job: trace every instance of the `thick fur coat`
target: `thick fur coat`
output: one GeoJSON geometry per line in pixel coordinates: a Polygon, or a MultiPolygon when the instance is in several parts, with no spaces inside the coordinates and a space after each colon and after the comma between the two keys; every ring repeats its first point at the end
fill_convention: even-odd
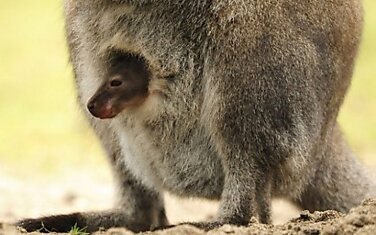
{"type": "Polygon", "coordinates": [[[110,211],[55,216],[23,221],[20,225],[31,230],[41,221],[58,231],[65,230],[75,222],[93,232],[100,227],[124,226],[136,232],[168,225],[163,206],[163,190],[185,197],[201,197],[221,200],[218,214],[214,221],[194,224],[200,227],[208,229],[227,223],[242,225],[248,223],[251,216],[258,216],[262,222],[269,222],[270,198],[274,196],[286,197],[308,210],[334,209],[345,212],[376,192],[374,184],[353,155],[343,138],[336,121],[338,112],[350,83],[362,29],[362,10],[360,0],[310,0],[306,1],[286,0],[219,1],[163,0],[65,0],[67,38],[76,79],[79,100],[110,159],[119,187],[120,200],[117,207],[110,211]],[[142,104],[125,110],[113,119],[101,120],[92,117],[86,109],[87,103],[106,77],[112,57],[120,53],[142,57],[150,70],[149,95],[142,104]]]}

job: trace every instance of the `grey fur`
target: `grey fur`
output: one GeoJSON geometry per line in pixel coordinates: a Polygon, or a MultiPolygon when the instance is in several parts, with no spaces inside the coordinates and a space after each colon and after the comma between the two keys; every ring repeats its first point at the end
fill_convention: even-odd
{"type": "MultiPolygon", "coordinates": [[[[116,0],[65,0],[65,6],[68,41],[78,89],[79,101],[102,142],[112,163],[120,191],[119,206],[112,212],[81,213],[79,221],[92,232],[100,227],[123,226],[135,231],[141,231],[156,227],[165,227],[168,223],[164,212],[162,192],[167,191],[183,197],[201,197],[220,200],[220,208],[216,219],[212,222],[195,224],[207,229],[226,223],[246,225],[252,216],[258,216],[262,222],[269,222],[270,198],[276,196],[285,197],[310,210],[334,209],[345,212],[376,192],[374,183],[354,157],[342,137],[336,119],[351,79],[362,28],[362,12],[360,0],[312,0],[306,1],[286,0],[222,1],[116,0]],[[139,55],[147,61],[152,77],[149,84],[150,95],[142,105],[127,109],[111,120],[101,120],[91,117],[85,108],[88,101],[105,77],[108,69],[108,57],[113,50],[139,55]]],[[[21,227],[30,228],[41,221],[54,223],[51,217],[20,221],[21,227]]],[[[72,215],[66,215],[65,219],[70,218],[75,221],[72,215]]]]}

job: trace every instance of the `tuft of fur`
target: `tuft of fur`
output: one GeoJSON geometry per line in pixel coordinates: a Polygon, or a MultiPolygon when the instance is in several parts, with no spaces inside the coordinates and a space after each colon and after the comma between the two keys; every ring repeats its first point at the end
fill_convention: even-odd
{"type": "MultiPolygon", "coordinates": [[[[94,231],[101,227],[124,226],[136,232],[168,225],[164,210],[162,192],[167,191],[185,197],[201,197],[221,200],[219,211],[214,221],[194,225],[208,229],[226,223],[246,225],[252,216],[258,216],[264,224],[270,221],[270,198],[279,195],[292,200],[306,209],[314,210],[333,209],[345,212],[369,196],[374,196],[374,183],[354,157],[341,135],[336,119],[351,79],[362,28],[361,0],[303,1],[290,0],[216,1],[95,0],[65,0],[66,26],[71,58],[76,78],[79,101],[84,107],[106,76],[108,52],[114,50],[139,56],[146,61],[152,77],[149,86],[150,95],[143,104],[127,109],[111,120],[96,120],[83,108],[109,156],[119,187],[119,204],[113,211],[80,214],[80,225],[94,231]]],[[[36,218],[22,227],[34,229],[30,224],[52,220],[59,217],[36,218]]],[[[74,221],[74,215],[66,215],[62,221],[74,221]]]]}

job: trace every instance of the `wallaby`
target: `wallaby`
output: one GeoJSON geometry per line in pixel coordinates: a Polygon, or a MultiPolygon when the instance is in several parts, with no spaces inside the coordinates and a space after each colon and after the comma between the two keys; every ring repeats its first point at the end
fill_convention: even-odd
{"type": "Polygon", "coordinates": [[[120,189],[119,204],[110,211],[51,216],[24,220],[16,223],[28,231],[41,229],[60,232],[67,232],[76,224],[90,232],[119,225],[137,232],[168,226],[162,192],[167,191],[183,197],[199,197],[221,200],[217,217],[211,222],[190,223],[206,230],[226,224],[245,225],[249,223],[251,216],[257,216],[262,223],[270,222],[270,201],[273,196],[285,197],[310,210],[332,209],[345,212],[368,197],[376,195],[375,184],[355,158],[344,139],[336,121],[338,112],[350,83],[362,30],[362,8],[360,0],[316,0],[300,1],[292,0],[214,1],[210,0],[194,1],[188,0],[172,1],[142,0],[65,0],[66,28],[71,61],[75,72],[79,102],[106,150],[120,189]],[[115,75],[117,79],[112,88],[106,89],[115,75]],[[111,92],[118,88],[119,80],[124,87],[119,92],[111,92]],[[110,103],[117,99],[124,102],[110,103]]]}
{"type": "Polygon", "coordinates": [[[101,86],[88,103],[88,109],[93,116],[103,119],[112,118],[128,107],[137,106],[145,99],[148,93],[148,88],[149,74],[144,61],[139,58],[130,55],[126,56],[119,54],[117,58],[112,60],[110,67],[109,72],[101,86]]]}

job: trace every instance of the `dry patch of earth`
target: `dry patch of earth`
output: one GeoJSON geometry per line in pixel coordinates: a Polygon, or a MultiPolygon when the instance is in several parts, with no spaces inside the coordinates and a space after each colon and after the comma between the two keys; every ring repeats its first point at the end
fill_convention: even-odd
{"type": "MultiPolygon", "coordinates": [[[[26,234],[9,224],[16,220],[27,217],[36,217],[50,214],[67,213],[78,211],[89,211],[110,208],[114,199],[113,185],[111,181],[106,179],[101,181],[95,180],[90,176],[78,179],[76,175],[69,179],[57,180],[53,182],[43,182],[35,183],[35,180],[15,180],[3,175],[0,178],[0,235],[15,235],[26,234]]],[[[273,225],[267,225],[261,224],[254,220],[246,227],[240,227],[225,225],[220,228],[207,232],[188,225],[181,225],[168,229],[160,231],[141,233],[151,235],[172,235],[176,234],[189,235],[196,235],[207,234],[212,235],[243,234],[280,234],[288,235],[292,234],[311,235],[327,234],[334,235],[376,235],[376,199],[369,199],[358,207],[353,209],[347,214],[342,214],[335,211],[329,211],[309,213],[308,211],[299,212],[297,208],[281,200],[274,200],[272,213],[273,225]]],[[[186,221],[199,221],[211,219],[215,214],[218,204],[214,202],[195,200],[181,200],[170,195],[166,195],[167,214],[172,224],[176,224],[186,221]]],[[[114,228],[107,231],[96,232],[96,235],[130,235],[134,233],[122,228],[114,228]]],[[[40,233],[31,233],[35,235],[40,233]]]]}

